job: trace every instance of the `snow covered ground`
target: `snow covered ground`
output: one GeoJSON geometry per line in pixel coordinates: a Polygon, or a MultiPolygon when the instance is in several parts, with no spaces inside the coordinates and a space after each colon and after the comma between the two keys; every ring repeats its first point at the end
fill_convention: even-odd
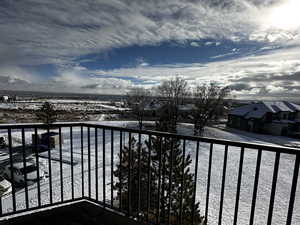
{"type": "MultiPolygon", "coordinates": [[[[117,110],[121,111],[128,110],[128,108],[123,108],[121,102],[114,102],[115,105],[111,105],[111,102],[107,101],[97,101],[75,100],[66,100],[53,99],[48,101],[55,105],[56,110],[77,111],[95,111],[99,110],[104,111],[117,110]]],[[[17,110],[17,109],[24,110],[38,110],[41,106],[43,103],[43,101],[17,101],[19,102],[4,103],[0,103],[0,109],[4,109],[17,110]]]]}
{"type": "MultiPolygon", "coordinates": [[[[285,224],[287,214],[295,157],[291,155],[281,154],[275,200],[272,224],[278,225],[285,224]]],[[[275,154],[270,152],[263,152],[261,166],[258,189],[254,224],[266,224],[267,219],[274,164],[275,154]]],[[[238,224],[248,224],[250,215],[257,151],[252,149],[245,149],[245,154],[241,187],[239,214],[238,215],[238,224]]],[[[229,147],[224,199],[223,216],[223,224],[232,224],[233,220],[237,182],[238,169],[240,153],[240,149],[235,147],[229,147]]],[[[212,163],[209,209],[209,224],[217,224],[218,222],[224,153],[224,146],[220,145],[214,145],[212,163]]],[[[205,214],[207,175],[208,171],[209,149],[208,144],[202,143],[200,145],[198,174],[197,181],[197,200],[200,201],[201,215],[205,214]]],[[[84,137],[83,141],[84,149],[83,161],[84,167],[84,171],[85,195],[88,195],[88,179],[89,175],[88,168],[89,162],[91,169],[90,173],[91,179],[91,189],[92,197],[95,197],[95,178],[96,173],[95,140],[94,134],[95,130],[91,128],[90,146],[91,160],[88,162],[88,153],[87,128],[84,128],[84,137]]],[[[115,151],[111,155],[111,135],[110,131],[106,131],[105,136],[105,173],[106,199],[110,199],[111,175],[111,158],[113,158],[114,164],[114,169],[118,160],[118,156],[120,145],[120,139],[119,132],[114,132],[113,146],[115,151]]],[[[70,132],[69,128],[62,129],[64,139],[63,150],[63,190],[64,200],[71,198],[70,132]]],[[[80,197],[82,188],[80,128],[74,127],[73,130],[74,161],[78,162],[74,167],[74,179],[75,197],[80,197]]],[[[61,197],[60,178],[60,165],[57,159],[58,155],[58,151],[51,151],[53,160],[51,161],[52,175],[52,180],[53,202],[59,202],[61,197]]],[[[251,137],[216,129],[207,129],[205,135],[223,139],[228,139],[232,141],[242,141],[271,144],[264,141],[251,137]]],[[[99,192],[98,197],[101,201],[103,198],[102,186],[103,178],[103,171],[102,130],[98,129],[98,155],[97,159],[99,192]]],[[[293,219],[292,224],[300,224],[300,182],[298,182],[293,219]]],[[[41,182],[41,199],[43,205],[49,203],[49,178],[41,182]]],[[[29,191],[30,207],[37,206],[38,202],[37,196],[37,183],[29,187],[29,191]]],[[[25,193],[24,189],[19,189],[16,194],[18,210],[25,208],[25,193]]],[[[3,211],[7,212],[12,210],[12,195],[3,198],[2,203],[3,211]]],[[[196,143],[188,141],[187,144],[187,150],[195,160],[196,143]]],[[[118,121],[106,121],[97,123],[115,126],[125,126],[129,123],[118,121]]],[[[38,160],[47,172],[48,170],[48,159],[46,154],[38,160]]],[[[178,133],[187,134],[193,134],[189,126],[181,126],[178,133]]],[[[13,132],[14,141],[17,146],[20,135],[20,131],[13,132]]],[[[26,137],[27,141],[31,140],[31,135],[28,130],[26,137]]],[[[124,140],[128,140],[127,135],[124,140]]]]}

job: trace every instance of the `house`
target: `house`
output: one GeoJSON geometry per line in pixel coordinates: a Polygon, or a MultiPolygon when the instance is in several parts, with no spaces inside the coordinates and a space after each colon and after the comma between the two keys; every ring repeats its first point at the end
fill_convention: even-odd
{"type": "Polygon", "coordinates": [[[10,98],[8,97],[10,96],[3,95],[5,96],[0,96],[0,101],[4,102],[8,102],[10,98]]]}
{"type": "Polygon", "coordinates": [[[300,105],[295,104],[290,102],[282,101],[270,102],[264,101],[262,102],[254,103],[238,107],[229,112],[227,126],[230,127],[248,131],[253,132],[270,134],[275,135],[300,136],[300,105]]]}
{"type": "Polygon", "coordinates": [[[7,102],[5,103],[10,102],[14,102],[18,100],[18,97],[17,96],[13,96],[3,95],[4,96],[0,96],[0,102],[7,102]]]}

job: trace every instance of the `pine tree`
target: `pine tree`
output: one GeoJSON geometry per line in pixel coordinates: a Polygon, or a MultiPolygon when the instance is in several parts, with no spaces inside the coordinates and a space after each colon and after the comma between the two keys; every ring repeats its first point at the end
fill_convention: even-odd
{"type": "MultiPolygon", "coordinates": [[[[166,223],[170,220],[171,224],[180,224],[180,220],[182,220],[182,224],[186,225],[191,224],[193,217],[194,219],[194,224],[199,224],[202,219],[200,216],[199,207],[199,203],[194,203],[194,174],[189,170],[192,162],[191,155],[183,152],[183,148],[179,139],[165,137],[162,141],[159,137],[153,137],[150,143],[146,142],[147,148],[152,148],[156,157],[153,157],[153,167],[156,172],[155,176],[161,184],[160,199],[160,207],[161,211],[160,220],[161,224],[166,223]],[[161,176],[159,176],[159,154],[161,150],[161,176]],[[180,215],[180,208],[182,208],[182,215],[180,215]],[[170,219],[169,217],[169,206],[170,207],[170,219]],[[171,206],[169,201],[171,196],[171,206]],[[191,215],[194,210],[194,216],[191,215]]],[[[156,130],[165,132],[176,133],[176,126],[173,122],[172,110],[166,108],[166,110],[162,112],[159,120],[156,124],[156,130]]]]}
{"type": "MultiPolygon", "coordinates": [[[[192,218],[194,218],[194,224],[199,224],[203,221],[199,211],[199,203],[194,203],[194,175],[190,170],[192,160],[191,155],[183,151],[182,144],[180,140],[173,138],[157,136],[153,136],[150,140],[145,141],[144,144],[137,142],[134,137],[130,141],[127,146],[124,147],[120,156],[121,162],[113,174],[120,179],[115,186],[116,191],[122,190],[118,194],[119,198],[122,202],[122,209],[128,211],[128,187],[129,163],[130,161],[130,179],[131,215],[135,216],[139,215],[142,220],[146,220],[148,201],[147,197],[148,189],[148,182],[149,174],[148,165],[150,165],[150,174],[151,178],[150,187],[150,193],[151,193],[149,206],[150,210],[150,218],[154,223],[157,217],[159,217],[160,224],[167,224],[169,220],[171,224],[180,224],[180,219],[183,225],[190,225],[192,222],[192,218]],[[140,192],[140,210],[138,213],[138,189],[140,192]],[[140,189],[138,185],[138,176],[140,175],[140,189]],[[158,216],[157,205],[160,209],[158,216]],[[182,215],[180,215],[180,209],[182,209],[182,215]],[[139,172],[139,163],[140,165],[140,173],[139,172]],[[191,215],[194,211],[194,216],[191,215]]],[[[173,123],[172,110],[167,107],[162,112],[159,120],[156,124],[156,130],[160,131],[176,133],[176,124],[173,123]]]]}
{"type": "Polygon", "coordinates": [[[44,124],[49,125],[56,121],[57,117],[57,113],[54,107],[54,105],[49,102],[44,102],[40,109],[39,110],[36,114],[37,118],[43,122],[44,124]]]}
{"type": "MultiPolygon", "coordinates": [[[[153,169],[150,165],[150,170],[148,170],[149,158],[149,149],[142,145],[142,143],[137,142],[133,136],[129,141],[128,146],[124,146],[124,148],[119,156],[120,162],[117,166],[117,168],[114,172],[114,176],[118,177],[119,181],[115,184],[114,189],[118,191],[118,198],[122,206],[122,210],[128,212],[129,208],[128,207],[128,186],[130,185],[130,209],[131,215],[137,218],[138,214],[143,218],[146,219],[146,215],[148,204],[147,194],[149,190],[148,189],[148,178],[150,174],[151,179],[150,186],[150,190],[154,190],[155,183],[156,179],[153,172],[153,169]],[[138,213],[138,192],[140,188],[140,210],[138,213]],[[139,175],[140,177],[140,185],[139,187],[138,180],[139,175]],[[129,165],[130,167],[130,182],[129,179],[129,165]]],[[[150,198],[150,209],[155,208],[155,200],[150,198]]],[[[150,158],[151,161],[151,155],[150,158]]]]}

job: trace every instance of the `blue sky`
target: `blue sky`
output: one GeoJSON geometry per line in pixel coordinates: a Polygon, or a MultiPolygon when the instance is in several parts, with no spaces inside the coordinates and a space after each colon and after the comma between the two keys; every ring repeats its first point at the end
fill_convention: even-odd
{"type": "Polygon", "coordinates": [[[268,99],[289,98],[296,99],[300,97],[300,17],[299,12],[300,0],[204,0],[200,1],[182,0],[149,1],[137,0],[88,0],[84,1],[72,0],[37,0],[17,1],[1,0],[0,5],[0,89],[111,94],[123,94],[132,87],[138,86],[153,89],[163,80],[178,76],[187,80],[191,87],[201,83],[216,82],[223,86],[231,86],[232,94],[238,98],[264,98],[268,99]]]}

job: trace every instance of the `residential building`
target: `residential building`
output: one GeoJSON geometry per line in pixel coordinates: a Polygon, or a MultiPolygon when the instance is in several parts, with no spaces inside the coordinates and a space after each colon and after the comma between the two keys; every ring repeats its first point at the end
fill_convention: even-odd
{"type": "Polygon", "coordinates": [[[230,127],[248,131],[253,132],[270,134],[275,135],[296,136],[300,136],[300,105],[293,103],[284,101],[280,101],[272,102],[263,101],[263,102],[254,103],[239,107],[236,108],[229,112],[227,126],[230,127]]]}

